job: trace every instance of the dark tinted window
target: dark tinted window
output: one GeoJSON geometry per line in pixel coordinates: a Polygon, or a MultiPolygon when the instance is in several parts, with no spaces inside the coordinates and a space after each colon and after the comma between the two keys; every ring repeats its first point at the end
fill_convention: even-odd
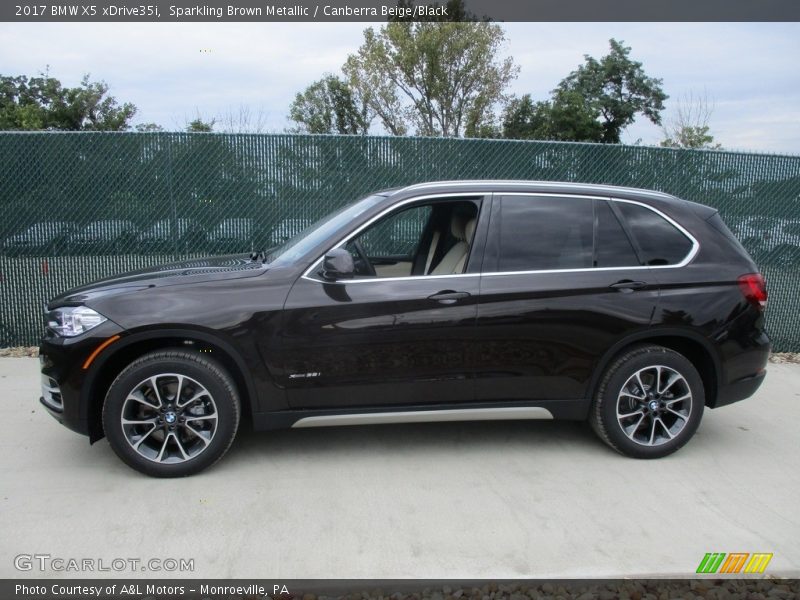
{"type": "Polygon", "coordinates": [[[576,198],[561,198],[530,196],[504,196],[501,202],[498,269],[505,272],[514,271],[584,268],[592,268],[593,230],[592,200],[576,198]]]}
{"type": "Polygon", "coordinates": [[[607,201],[599,200],[596,204],[597,217],[596,250],[596,267],[613,267],[640,266],[639,260],[627,235],[607,201]]]}
{"type": "Polygon", "coordinates": [[[692,245],[690,240],[670,223],[652,210],[641,206],[624,202],[617,202],[616,204],[629,226],[641,252],[643,261],[648,265],[668,265],[680,263],[688,254],[692,245]]]}

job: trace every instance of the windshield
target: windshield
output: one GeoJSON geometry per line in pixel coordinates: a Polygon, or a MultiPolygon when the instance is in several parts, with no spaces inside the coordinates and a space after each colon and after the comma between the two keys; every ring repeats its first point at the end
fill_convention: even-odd
{"type": "Polygon", "coordinates": [[[294,263],[335,232],[385,198],[380,195],[372,195],[357,201],[324,217],[271,251],[268,255],[266,261],[274,266],[279,266],[294,263]]]}

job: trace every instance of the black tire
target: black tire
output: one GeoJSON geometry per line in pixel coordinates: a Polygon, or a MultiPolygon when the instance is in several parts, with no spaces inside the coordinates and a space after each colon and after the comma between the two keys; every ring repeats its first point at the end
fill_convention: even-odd
{"type": "Polygon", "coordinates": [[[133,362],[121,372],[109,388],[104,404],[102,417],[105,434],[114,452],[129,466],[145,474],[156,477],[180,477],[192,475],[212,465],[227,452],[236,434],[240,418],[240,400],[233,380],[223,367],[212,358],[181,350],[165,350],[146,354],[133,362]]]}
{"type": "Polygon", "coordinates": [[[689,441],[696,431],[701,421],[705,402],[705,394],[702,379],[693,364],[683,355],[661,346],[643,345],[631,348],[614,359],[604,374],[594,399],[589,418],[592,428],[605,443],[622,454],[634,458],[660,458],[676,451],[689,441]],[[661,378],[661,394],[656,392],[657,378],[661,378]],[[673,380],[669,388],[664,388],[673,380]]]}

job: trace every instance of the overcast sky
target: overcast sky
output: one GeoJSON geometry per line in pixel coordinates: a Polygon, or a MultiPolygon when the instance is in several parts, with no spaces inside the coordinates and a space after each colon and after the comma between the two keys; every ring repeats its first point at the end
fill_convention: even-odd
{"type": "MultiPolygon", "coordinates": [[[[264,23],[242,24],[210,23],[153,23],[137,24],[1,23],[0,28],[0,74],[36,74],[49,65],[50,73],[67,85],[76,85],[84,73],[106,81],[119,101],[131,101],[140,109],[133,123],[155,122],[169,129],[181,128],[198,114],[208,119],[247,106],[252,114],[261,114],[269,131],[281,132],[290,125],[286,117],[293,95],[326,72],[338,72],[347,55],[359,47],[366,24],[358,23],[264,23]]],[[[583,60],[584,53],[599,57],[607,52],[609,37],[624,40],[649,75],[662,78],[668,96],[664,117],[668,121],[678,99],[688,94],[705,95],[715,104],[710,126],[717,141],[731,149],[800,154],[800,24],[548,23],[514,23],[505,25],[508,41],[506,50],[522,69],[510,89],[515,94],[531,93],[535,99],[545,99],[551,89],[583,60]]],[[[623,134],[625,143],[657,144],[663,135],[658,127],[641,118],[623,134]]]]}

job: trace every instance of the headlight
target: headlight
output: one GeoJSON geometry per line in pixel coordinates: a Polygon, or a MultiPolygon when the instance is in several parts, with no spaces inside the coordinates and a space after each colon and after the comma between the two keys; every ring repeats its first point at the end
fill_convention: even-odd
{"type": "Polygon", "coordinates": [[[78,307],[63,307],[49,312],[47,318],[47,326],[59,335],[65,337],[73,337],[81,334],[99,325],[107,320],[106,317],[87,307],[80,306],[78,307]]]}

